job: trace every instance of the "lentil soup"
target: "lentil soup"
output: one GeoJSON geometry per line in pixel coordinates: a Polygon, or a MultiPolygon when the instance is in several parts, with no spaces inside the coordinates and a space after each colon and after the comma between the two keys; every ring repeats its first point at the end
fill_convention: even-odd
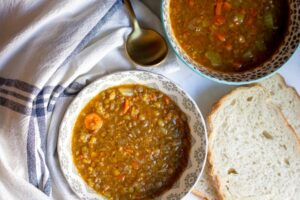
{"type": "Polygon", "coordinates": [[[157,90],[141,85],[122,85],[104,90],[91,100],[80,113],[77,119],[73,130],[72,145],[73,160],[78,171],[86,183],[98,193],[110,199],[151,199],[158,196],[168,189],[172,187],[173,183],[178,179],[187,165],[190,148],[190,130],[188,125],[186,116],[172,100],[168,96],[157,90]]]}
{"type": "Polygon", "coordinates": [[[228,72],[239,72],[248,70],[258,66],[272,56],[279,47],[283,40],[287,29],[289,14],[289,0],[170,0],[170,20],[172,29],[176,40],[189,57],[200,65],[217,71],[228,72]]]}

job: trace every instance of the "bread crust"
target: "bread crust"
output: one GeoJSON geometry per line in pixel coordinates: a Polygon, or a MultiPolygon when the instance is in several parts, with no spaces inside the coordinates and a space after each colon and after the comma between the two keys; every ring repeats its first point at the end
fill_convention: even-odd
{"type": "MultiPolygon", "coordinates": [[[[212,154],[211,156],[212,149],[211,145],[212,141],[212,137],[213,133],[212,134],[213,126],[212,119],[214,115],[224,102],[225,101],[232,95],[239,91],[251,88],[262,88],[263,90],[267,90],[258,84],[253,84],[255,85],[251,85],[239,87],[231,91],[219,99],[213,106],[211,111],[208,115],[207,120],[207,124],[208,130],[207,128],[208,138],[208,151],[207,160],[211,167],[209,169],[210,173],[209,173],[212,178],[214,184],[218,193],[220,200],[226,200],[225,196],[224,191],[222,191],[220,178],[217,176],[214,168],[212,154]]],[[[276,105],[271,102],[270,97],[267,92],[268,98],[265,100],[269,101],[267,103],[276,109],[279,114],[280,118],[282,118],[287,127],[290,129],[293,134],[296,141],[297,142],[299,151],[300,151],[300,139],[295,131],[287,121],[282,112],[276,105]]],[[[281,77],[280,75],[281,79],[284,79],[281,77]]],[[[299,98],[300,98],[298,94],[297,94],[299,98]]]]}
{"type": "MultiPolygon", "coordinates": [[[[278,73],[274,76],[277,76],[280,80],[283,85],[285,85],[286,88],[291,90],[295,95],[296,97],[297,95],[299,102],[300,100],[300,96],[295,88],[287,84],[284,78],[278,73]]],[[[300,138],[300,133],[297,134],[297,132],[288,122],[285,117],[284,117],[287,124],[293,129],[295,133],[298,138],[299,140],[300,138]]],[[[280,109],[281,114],[284,116],[282,111],[280,109]]]]}
{"type": "Polygon", "coordinates": [[[214,181],[213,182],[213,177],[212,177],[210,172],[211,170],[211,165],[208,161],[206,164],[207,169],[206,173],[207,172],[208,179],[207,181],[209,182],[209,186],[214,187],[212,188],[216,191],[215,195],[217,195],[213,198],[210,198],[201,191],[196,189],[193,190],[196,192],[198,193],[196,194],[200,194],[203,195],[199,197],[204,198],[205,196],[205,200],[212,200],[217,199],[215,200],[220,200],[221,197],[220,196],[217,189],[218,188],[214,181]]]}
{"type": "MultiPolygon", "coordinates": [[[[290,90],[298,99],[300,103],[300,96],[295,88],[287,84],[283,76],[278,73],[277,72],[274,76],[269,78],[269,79],[276,78],[274,79],[278,78],[280,83],[283,85],[284,85],[285,88],[289,90],[290,90]]],[[[296,134],[298,138],[299,137],[300,139],[300,133],[297,133],[297,132],[289,123],[285,117],[284,117],[287,122],[292,128],[296,134]]],[[[252,84],[252,86],[259,85],[257,86],[261,86],[260,84],[261,82],[257,83],[252,84]]],[[[269,91],[267,91],[267,94],[269,94],[269,91]]],[[[282,114],[284,113],[280,110],[280,111],[282,114]]],[[[272,98],[269,95],[270,99],[272,98]]]]}
{"type": "Polygon", "coordinates": [[[280,80],[282,83],[283,84],[288,88],[290,88],[293,92],[298,98],[300,102],[300,96],[295,88],[296,87],[293,87],[287,84],[283,76],[282,76],[278,73],[277,73],[273,76],[277,76],[280,80]]]}
{"type": "Polygon", "coordinates": [[[193,194],[198,197],[199,197],[203,200],[209,200],[209,198],[205,195],[199,191],[197,190],[192,190],[192,194],[193,194]]]}

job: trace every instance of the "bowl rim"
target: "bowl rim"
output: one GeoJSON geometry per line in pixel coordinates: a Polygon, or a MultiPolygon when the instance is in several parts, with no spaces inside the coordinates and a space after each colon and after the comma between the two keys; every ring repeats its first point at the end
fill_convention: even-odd
{"type": "MultiPolygon", "coordinates": [[[[68,172],[63,165],[63,161],[62,156],[63,152],[66,152],[68,147],[63,146],[63,137],[62,139],[63,126],[65,126],[68,116],[68,112],[70,112],[70,108],[74,107],[74,102],[78,101],[81,95],[85,93],[90,87],[102,79],[115,76],[119,74],[128,73],[133,73],[140,74],[145,73],[154,75],[156,79],[160,77],[164,80],[168,81],[174,85],[178,89],[178,93],[186,97],[195,107],[195,112],[199,115],[200,121],[194,123],[201,124],[203,128],[202,133],[203,133],[204,145],[203,149],[205,150],[203,158],[201,161],[202,165],[197,165],[198,173],[196,179],[191,187],[186,191],[184,191],[182,198],[191,192],[193,188],[197,183],[200,179],[204,171],[205,166],[207,161],[208,143],[208,137],[206,123],[202,113],[199,108],[197,104],[191,96],[177,84],[173,81],[163,75],[157,73],[151,72],[144,70],[123,70],[108,74],[100,77],[96,79],[84,87],[74,98],[67,107],[62,119],[61,123],[59,127],[57,146],[59,165],[63,175],[72,191],[79,197],[85,199],[89,197],[84,196],[82,197],[78,192],[74,190],[74,184],[70,184],[70,178],[66,176],[68,172]]],[[[80,175],[76,167],[72,158],[71,167],[75,168],[77,174],[80,178],[80,183],[83,183],[86,188],[93,191],[93,193],[97,195],[99,199],[105,199],[107,198],[98,193],[92,188],[88,186],[86,182],[80,175]]],[[[97,94],[109,88],[124,84],[130,84],[128,83],[115,83],[103,89],[98,90],[97,94]]],[[[196,150],[192,151],[193,144],[190,149],[189,158],[189,162],[196,162],[195,158],[192,158],[192,154],[196,150]]],[[[88,97],[89,100],[85,104],[80,106],[79,110],[82,110],[83,108],[95,95],[88,97]]],[[[151,87],[150,83],[135,83],[151,87]]],[[[191,122],[189,122],[190,132],[191,136],[193,136],[192,132],[191,122]]],[[[166,192],[172,188],[170,188],[156,198],[160,199],[162,195],[166,192]]],[[[175,101],[175,102],[180,108],[182,111],[182,105],[175,101]]],[[[182,173],[180,177],[189,169],[187,167],[182,173]]],[[[158,88],[154,88],[168,95],[164,92],[158,88]]],[[[77,113],[75,118],[77,119],[79,113],[77,113]]],[[[176,182],[172,183],[174,184],[181,179],[179,178],[176,182]]],[[[195,133],[196,137],[201,137],[195,133]]],[[[74,129],[74,123],[71,128],[74,129]]],[[[67,134],[72,135],[72,132],[67,134]]],[[[73,170],[70,172],[74,174],[73,170]]]]}
{"type": "MultiPolygon", "coordinates": [[[[164,33],[166,37],[169,44],[176,55],[184,64],[186,66],[197,74],[203,77],[216,82],[219,83],[229,85],[237,86],[242,85],[253,84],[264,80],[272,76],[278,72],[292,57],[296,50],[300,45],[299,42],[295,49],[294,48],[286,61],[285,59],[284,64],[283,64],[279,66],[273,71],[266,75],[252,80],[246,81],[229,81],[222,79],[215,78],[204,73],[199,70],[195,69],[198,66],[193,66],[192,64],[187,62],[183,57],[177,50],[173,44],[172,45],[171,39],[167,31],[167,20],[164,15],[164,11],[165,13],[164,5],[167,1],[171,1],[169,0],[161,0],[160,9],[160,13],[161,21],[164,33]]],[[[272,55],[273,57],[277,53],[279,49],[282,44],[280,44],[277,50],[271,55],[269,59],[272,59],[272,55]]],[[[289,34],[287,30],[287,34],[286,32],[282,43],[285,39],[285,37],[289,34]]],[[[287,29],[290,25],[291,22],[289,22],[287,29]]],[[[290,1],[287,2],[290,4],[290,1]]]]}

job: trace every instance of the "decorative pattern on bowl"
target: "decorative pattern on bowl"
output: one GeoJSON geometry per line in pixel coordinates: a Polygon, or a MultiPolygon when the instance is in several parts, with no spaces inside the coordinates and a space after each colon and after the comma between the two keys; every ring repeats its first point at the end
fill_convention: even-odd
{"type": "Polygon", "coordinates": [[[189,125],[191,132],[191,149],[189,157],[188,166],[177,181],[172,187],[156,199],[162,199],[175,200],[180,199],[190,191],[200,176],[203,170],[205,162],[207,149],[207,138],[205,122],[199,109],[191,97],[175,84],[163,76],[161,75],[143,71],[125,71],[105,76],[95,81],[82,90],[75,98],[67,110],[62,121],[59,132],[58,145],[58,152],[60,164],[64,175],[73,191],[82,199],[89,200],[103,200],[105,198],[98,194],[86,184],[79,174],[73,162],[71,144],[73,127],[80,112],[83,108],[92,98],[105,89],[119,85],[126,84],[140,84],[157,89],[168,95],[180,108],[187,116],[189,120],[189,125]]]}
{"type": "Polygon", "coordinates": [[[237,85],[253,83],[270,76],[278,70],[288,60],[298,47],[300,40],[300,0],[289,0],[290,10],[289,23],[287,32],[285,36],[284,40],[279,48],[272,56],[272,57],[258,67],[248,71],[236,73],[226,73],[222,72],[214,71],[202,66],[189,57],[185,52],[180,46],[177,41],[172,30],[169,15],[169,5],[171,0],[162,0],[161,11],[161,17],[165,32],[167,36],[168,40],[178,57],[189,67],[198,74],[215,81],[226,84],[237,85]]]}

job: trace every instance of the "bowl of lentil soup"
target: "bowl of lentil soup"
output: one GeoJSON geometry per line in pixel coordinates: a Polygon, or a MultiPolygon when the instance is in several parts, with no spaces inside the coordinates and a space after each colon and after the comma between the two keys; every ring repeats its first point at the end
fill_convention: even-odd
{"type": "Polygon", "coordinates": [[[58,142],[58,152],[61,168],[71,188],[80,198],[89,199],[180,199],[188,193],[199,178],[205,162],[207,147],[207,139],[205,123],[197,105],[186,93],[175,84],[163,76],[149,72],[139,71],[124,71],[103,77],[90,84],[77,95],[67,110],[60,126],[58,142]]]}
{"type": "Polygon", "coordinates": [[[279,69],[289,58],[294,52],[299,44],[300,38],[300,2],[295,0],[211,0],[162,0],[162,21],[168,40],[178,57],[189,67],[199,74],[218,82],[237,85],[255,82],[269,76],[279,69]]]}

